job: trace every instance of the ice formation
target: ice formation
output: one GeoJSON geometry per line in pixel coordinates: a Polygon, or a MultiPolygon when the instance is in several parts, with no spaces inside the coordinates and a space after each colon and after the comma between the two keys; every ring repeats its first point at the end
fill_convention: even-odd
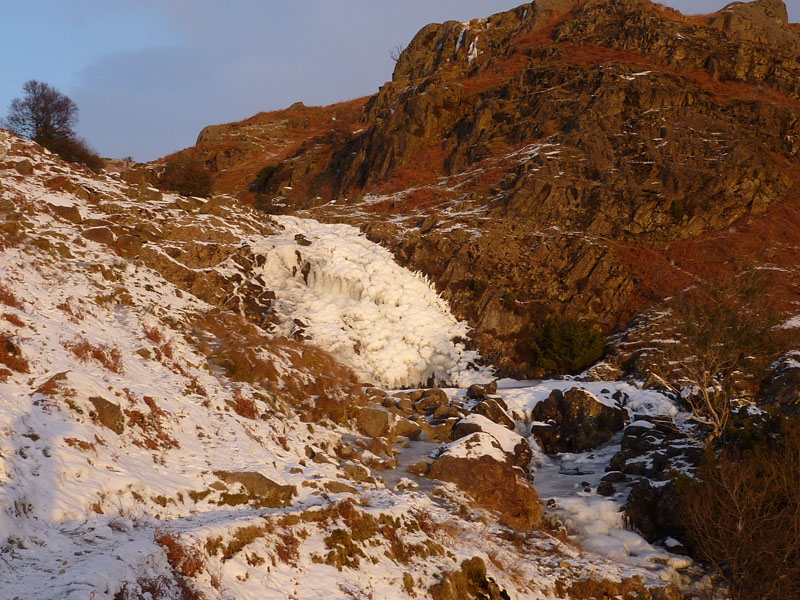
{"type": "Polygon", "coordinates": [[[389,251],[371,242],[353,226],[324,224],[311,220],[284,216],[275,218],[285,229],[283,233],[265,238],[255,250],[264,255],[263,275],[269,287],[276,293],[275,310],[280,322],[281,333],[289,335],[299,330],[313,343],[328,350],[341,361],[356,370],[361,377],[391,387],[422,385],[429,381],[461,385],[488,378],[488,374],[473,365],[479,357],[456,340],[467,336],[468,327],[453,317],[447,305],[425,278],[398,265],[389,251]]]}

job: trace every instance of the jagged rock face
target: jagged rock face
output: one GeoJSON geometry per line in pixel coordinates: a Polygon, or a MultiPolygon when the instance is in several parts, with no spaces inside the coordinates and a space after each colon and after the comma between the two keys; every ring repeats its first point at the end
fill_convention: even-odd
{"type": "Polygon", "coordinates": [[[514,10],[466,23],[450,22],[423,27],[399,59],[392,79],[364,105],[364,126],[331,154],[330,148],[301,150],[259,182],[259,206],[271,212],[312,208],[335,199],[337,204],[314,209],[315,217],[359,224],[372,239],[392,248],[400,262],[430,275],[458,314],[473,326],[475,342],[503,373],[519,376],[538,374],[529,360],[531,332],[546,316],[592,318],[609,331],[623,326],[632,315],[675,288],[686,273],[670,266],[670,252],[711,231],[721,231],[760,215],[797,196],[800,131],[800,28],[787,22],[785,6],[777,0],[733,4],[710,16],[690,17],[638,0],[554,0],[523,5],[514,10]],[[657,294],[642,273],[654,267],[641,252],[667,254],[657,294]],[[284,191],[303,184],[310,191],[303,196],[284,191]]]}

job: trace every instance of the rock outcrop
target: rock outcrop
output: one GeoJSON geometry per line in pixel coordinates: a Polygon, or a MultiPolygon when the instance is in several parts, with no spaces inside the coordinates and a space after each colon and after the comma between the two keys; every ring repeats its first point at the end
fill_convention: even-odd
{"type": "Polygon", "coordinates": [[[428,25],[418,33],[398,59],[392,79],[369,98],[317,109],[301,106],[203,130],[196,145],[174,159],[195,161],[215,174],[215,187],[273,214],[309,210],[314,218],[358,224],[372,240],[391,248],[398,261],[430,276],[456,313],[473,327],[473,342],[506,376],[541,376],[548,370],[535,355],[535,336],[546,318],[595,320],[606,333],[623,329],[639,314],[711,270],[733,276],[745,268],[768,266],[771,279],[787,279],[769,288],[778,303],[794,299],[797,264],[792,251],[800,225],[800,81],[797,77],[800,27],[789,23],[781,0],[734,3],[708,16],[691,16],[642,0],[542,0],[482,19],[428,25]]]}
{"type": "Polygon", "coordinates": [[[454,483],[483,507],[499,513],[499,519],[502,524],[521,531],[530,531],[541,522],[542,512],[537,493],[521,475],[525,472],[512,466],[500,442],[488,433],[475,432],[450,444],[431,466],[427,477],[454,483]]]}
{"type": "Polygon", "coordinates": [[[532,412],[532,419],[536,422],[532,427],[532,433],[540,443],[545,452],[580,452],[591,449],[611,439],[615,433],[624,427],[627,416],[625,409],[605,405],[596,397],[585,389],[575,387],[564,393],[554,389],[547,399],[535,406],[532,412]]]}
{"type": "Polygon", "coordinates": [[[475,330],[475,343],[507,373],[519,376],[541,373],[531,354],[531,338],[546,316],[596,319],[607,331],[622,326],[633,313],[687,282],[687,272],[700,271],[704,261],[728,262],[729,258],[687,256],[691,241],[765,214],[773,206],[797,197],[800,138],[800,85],[796,76],[800,31],[786,22],[784,5],[778,0],[737,3],[707,17],[691,17],[638,0],[577,2],[556,0],[534,3],[469,23],[448,22],[423,27],[400,57],[392,79],[364,106],[364,127],[326,158],[310,148],[273,167],[256,184],[259,206],[268,212],[310,208],[337,200],[313,211],[317,217],[359,223],[371,238],[393,248],[399,260],[427,273],[475,330]],[[303,196],[282,190],[311,185],[311,192],[303,196]]]}

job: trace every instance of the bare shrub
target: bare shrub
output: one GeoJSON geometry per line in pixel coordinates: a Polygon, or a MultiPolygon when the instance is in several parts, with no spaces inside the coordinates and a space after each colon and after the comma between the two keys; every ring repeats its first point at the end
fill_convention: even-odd
{"type": "Polygon", "coordinates": [[[655,370],[663,383],[685,401],[697,422],[709,432],[704,439],[698,434],[690,434],[697,443],[709,447],[724,433],[731,419],[732,402],[746,396],[749,388],[754,390],[766,375],[769,364],[785,349],[787,330],[777,328],[780,318],[766,302],[763,292],[764,283],[755,277],[741,276],[732,282],[715,282],[699,283],[676,296],[670,306],[677,328],[676,333],[680,343],[664,345],[664,364],[655,370]]]}
{"type": "Polygon", "coordinates": [[[696,553],[711,564],[728,583],[734,600],[787,600],[800,598],[800,477],[800,420],[783,421],[781,436],[747,450],[733,447],[726,449],[718,455],[708,452],[699,473],[702,481],[679,480],[682,516],[696,553]]]}

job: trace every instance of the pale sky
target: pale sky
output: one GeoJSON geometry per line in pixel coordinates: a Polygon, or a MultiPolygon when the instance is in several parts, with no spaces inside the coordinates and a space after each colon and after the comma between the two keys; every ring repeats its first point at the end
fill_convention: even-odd
{"type": "MultiPolygon", "coordinates": [[[[193,144],[201,128],[207,125],[239,120],[265,110],[282,109],[299,100],[308,105],[328,104],[373,93],[392,76],[393,63],[388,52],[395,46],[404,45],[427,23],[481,17],[522,4],[520,0],[161,0],[0,0],[0,115],[4,115],[12,98],[20,96],[23,83],[31,78],[47,82],[71,97],[79,107],[78,132],[102,155],[150,160],[193,144]]],[[[661,2],[687,13],[705,13],[720,9],[727,2],[710,0],[666,0],[661,2]]],[[[792,22],[800,21],[800,0],[785,0],[792,22]]]]}

